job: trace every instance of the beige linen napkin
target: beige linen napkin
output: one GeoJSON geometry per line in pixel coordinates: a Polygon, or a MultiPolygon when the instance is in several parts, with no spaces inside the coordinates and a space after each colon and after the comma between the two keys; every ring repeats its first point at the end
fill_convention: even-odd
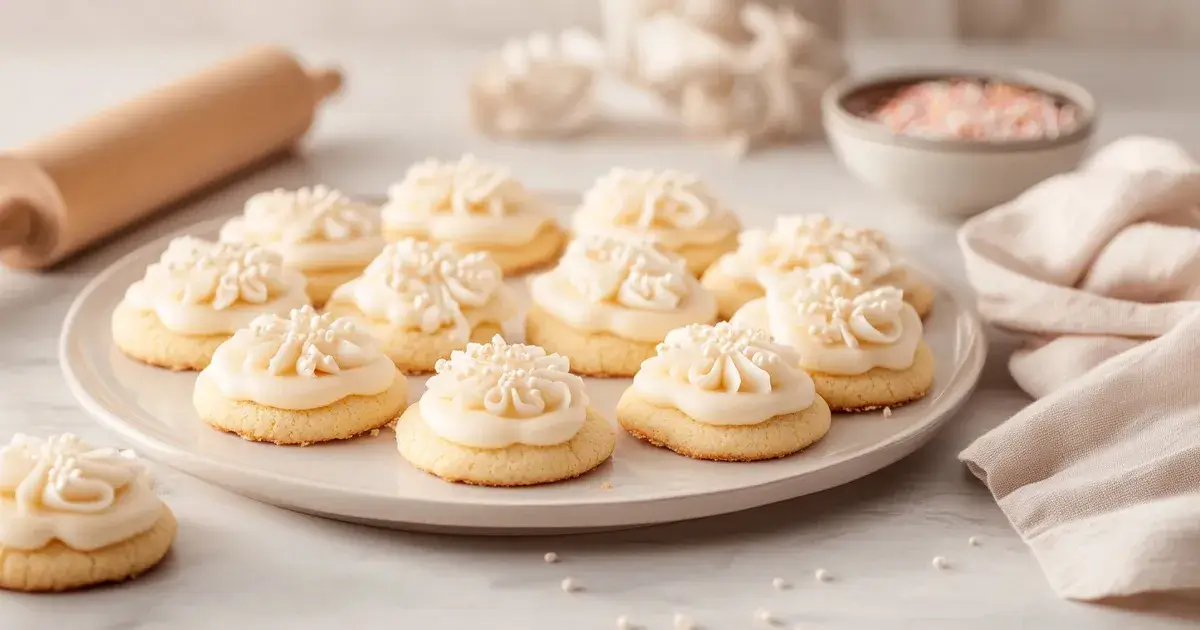
{"type": "Polygon", "coordinates": [[[980,312],[997,326],[1024,335],[1026,343],[1009,361],[1016,383],[1038,400],[964,450],[959,457],[989,488],[1003,511],[1031,548],[1059,596],[1089,600],[1159,590],[1200,589],[1200,300],[1200,166],[1175,144],[1154,138],[1132,137],[1104,147],[1079,171],[1055,177],[963,225],[959,234],[969,279],[978,294],[980,312]]]}

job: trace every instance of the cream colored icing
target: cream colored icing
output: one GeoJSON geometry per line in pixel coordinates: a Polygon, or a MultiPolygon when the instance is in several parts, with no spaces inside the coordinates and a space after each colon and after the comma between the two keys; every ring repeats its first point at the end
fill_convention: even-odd
{"type": "Polygon", "coordinates": [[[350,396],[372,396],[386,391],[398,376],[392,361],[380,351],[378,341],[347,318],[334,319],[330,314],[319,315],[310,305],[291,311],[287,319],[270,314],[261,316],[218,348],[210,365],[203,370],[198,378],[207,378],[227,398],[288,410],[305,410],[324,407],[350,396]]]}
{"type": "Polygon", "coordinates": [[[716,300],[685,269],[683,261],[676,256],[659,251],[647,243],[590,234],[571,241],[555,269],[533,279],[531,286],[531,298],[536,305],[551,315],[575,328],[589,332],[607,332],[628,339],[646,342],[659,342],[673,329],[693,323],[708,323],[715,320],[717,311],[716,300]]]}
{"type": "Polygon", "coordinates": [[[875,230],[852,227],[819,214],[778,216],[773,230],[747,230],[741,233],[737,250],[720,258],[716,265],[725,275],[742,280],[756,281],[765,286],[794,270],[810,269],[823,264],[835,264],[870,285],[897,282],[904,272],[884,236],[875,230]]]}
{"type": "Polygon", "coordinates": [[[465,350],[454,351],[450,358],[437,361],[435,375],[428,380],[426,392],[419,401],[421,416],[429,427],[442,438],[459,445],[475,448],[497,449],[519,444],[534,446],[549,446],[569,442],[585,423],[588,399],[582,378],[570,373],[568,359],[535,346],[507,343],[497,334],[489,344],[469,343],[465,350]]]}
{"type": "Polygon", "coordinates": [[[809,408],[815,400],[815,388],[812,379],[797,367],[800,358],[792,349],[774,342],[761,330],[737,328],[726,321],[713,325],[692,325],[672,331],[658,347],[656,356],[645,361],[634,378],[633,386],[642,397],[653,405],[676,408],[700,423],[728,426],[741,426],[758,424],[780,415],[792,413],[809,408]]]}
{"type": "Polygon", "coordinates": [[[163,505],[152,489],[149,473],[132,452],[106,448],[94,448],[69,433],[44,439],[17,434],[0,452],[0,547],[37,551],[56,540],[78,551],[90,551],[128,540],[151,529],[162,515],[163,505]]]}
{"type": "Polygon", "coordinates": [[[435,241],[486,246],[517,246],[531,242],[552,219],[535,197],[505,170],[480,161],[470,154],[455,162],[429,160],[413,165],[408,171],[403,181],[391,187],[388,202],[381,212],[386,229],[408,236],[427,238],[435,241]]]}
{"type": "Polygon", "coordinates": [[[215,243],[191,237],[173,239],[158,262],[149,266],[143,279],[131,285],[125,295],[125,302],[137,310],[154,312],[165,328],[179,334],[202,335],[233,333],[264,313],[284,313],[309,302],[305,290],[306,280],[301,273],[284,268],[279,254],[249,244],[215,243]]]}
{"type": "Polygon", "coordinates": [[[336,190],[323,186],[293,190],[278,189],[254,195],[246,202],[243,215],[229,220],[221,230],[220,240],[226,242],[247,242],[263,246],[279,253],[286,265],[303,270],[335,269],[365,265],[377,255],[384,245],[376,208],[355,202],[336,190]]]}
{"type": "Polygon", "coordinates": [[[576,234],[600,234],[619,237],[632,236],[646,238],[663,248],[674,250],[691,245],[709,245],[726,238],[740,229],[739,221],[716,197],[714,193],[695,175],[670,170],[664,171],[614,169],[602,177],[585,193],[582,204],[572,220],[576,234]]]}
{"type": "Polygon", "coordinates": [[[768,289],[767,297],[750,302],[736,312],[730,322],[738,326],[758,328],[768,331],[776,341],[792,346],[800,353],[800,366],[810,371],[839,375],[858,375],[877,367],[901,371],[911,367],[923,333],[922,323],[915,310],[903,300],[903,292],[895,287],[868,288],[859,280],[837,265],[825,264],[811,270],[790,274],[768,289]]]}
{"type": "Polygon", "coordinates": [[[465,342],[474,328],[485,322],[502,324],[516,314],[515,297],[504,283],[501,268],[485,253],[460,254],[449,245],[439,245],[413,239],[404,239],[389,245],[367,268],[362,276],[336,289],[330,302],[352,304],[368,318],[431,334],[448,329],[453,337],[465,342]]]}

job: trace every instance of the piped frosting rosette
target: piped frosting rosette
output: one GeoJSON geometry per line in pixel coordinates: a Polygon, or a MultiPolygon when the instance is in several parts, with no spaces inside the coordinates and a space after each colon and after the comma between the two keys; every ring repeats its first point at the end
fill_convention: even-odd
{"type": "Polygon", "coordinates": [[[319,314],[309,305],[290,312],[287,318],[271,315],[261,316],[218,348],[210,365],[201,372],[200,378],[207,379],[228,399],[247,401],[279,409],[304,410],[327,406],[350,396],[372,396],[387,390],[398,376],[391,360],[381,352],[378,341],[349,319],[319,314]]]}
{"type": "Polygon", "coordinates": [[[511,290],[504,284],[501,270],[486,253],[461,254],[452,247],[411,239],[404,239],[388,245],[366,269],[362,276],[336,289],[330,302],[332,308],[349,304],[371,321],[383,322],[392,327],[417,331],[427,335],[445,334],[465,344],[473,329],[483,323],[502,324],[516,314],[516,302],[511,290]]]}
{"type": "Polygon", "coordinates": [[[696,422],[721,426],[758,424],[778,416],[808,409],[816,399],[813,380],[798,367],[801,358],[794,350],[771,340],[764,331],[740,328],[723,321],[715,325],[692,325],[672,331],[658,347],[656,356],[645,361],[634,379],[633,387],[642,398],[653,405],[678,409],[696,422]]]}
{"type": "Polygon", "coordinates": [[[551,446],[569,442],[583,426],[587,418],[588,397],[582,379],[571,373],[568,359],[535,346],[506,343],[499,335],[487,344],[472,343],[436,364],[436,374],[429,379],[426,392],[418,402],[421,416],[432,431],[445,440],[461,446],[484,449],[499,449],[518,444],[533,446],[551,446]]]}
{"type": "Polygon", "coordinates": [[[142,462],[130,451],[92,447],[70,433],[43,439],[18,434],[0,450],[0,548],[38,550],[57,540],[75,550],[90,551],[128,540],[151,529],[163,514],[164,506],[153,490],[150,476],[142,462]]]}
{"type": "Polygon", "coordinates": [[[600,177],[585,194],[582,203],[573,218],[573,228],[577,234],[597,234],[621,237],[632,236],[652,241],[656,246],[672,251],[699,246],[713,246],[737,233],[741,226],[736,217],[697,176],[677,171],[630,170],[617,168],[600,177]]]}
{"type": "Polygon", "coordinates": [[[149,266],[143,279],[130,286],[125,296],[126,303],[137,310],[154,312],[165,328],[176,333],[188,335],[209,335],[232,333],[263,313],[283,313],[308,303],[303,274],[285,268],[280,254],[255,245],[231,243],[215,243],[192,237],[181,237],[171,241],[159,261],[149,266]]]}
{"type": "Polygon", "coordinates": [[[377,255],[384,245],[377,208],[356,202],[340,192],[322,185],[295,190],[278,189],[253,195],[245,204],[243,215],[232,219],[222,228],[220,238],[225,242],[258,244],[277,252],[282,256],[284,264],[297,269],[309,271],[363,267],[377,255]]]}
{"type": "Polygon", "coordinates": [[[536,306],[555,318],[580,331],[609,333],[627,339],[642,342],[659,342],[672,330],[693,323],[708,323],[716,318],[716,301],[685,268],[680,258],[660,251],[647,242],[594,235],[580,237],[570,243],[556,268],[534,279],[531,284],[531,297],[536,306]]]}
{"type": "Polygon", "coordinates": [[[877,367],[901,371],[912,366],[923,332],[921,319],[913,308],[903,300],[903,291],[891,286],[871,288],[838,265],[825,264],[807,271],[796,272],[783,277],[769,287],[766,298],[750,302],[736,313],[731,321],[736,325],[767,330],[774,340],[795,348],[800,356],[800,366],[809,371],[837,375],[858,375],[877,367]]]}
{"type": "Polygon", "coordinates": [[[716,265],[723,274],[742,280],[767,285],[792,271],[810,269],[826,264],[835,264],[868,286],[895,284],[903,279],[903,269],[885,237],[876,230],[852,227],[819,214],[784,216],[777,218],[773,230],[747,230],[741,234],[738,250],[723,257],[716,265]]]}
{"type": "Polygon", "coordinates": [[[532,242],[546,226],[552,224],[552,219],[539,200],[506,170],[483,162],[470,154],[457,161],[445,162],[431,159],[416,164],[409,168],[403,180],[389,189],[389,202],[382,209],[384,228],[392,238],[411,237],[478,247],[513,247],[532,242]]]}

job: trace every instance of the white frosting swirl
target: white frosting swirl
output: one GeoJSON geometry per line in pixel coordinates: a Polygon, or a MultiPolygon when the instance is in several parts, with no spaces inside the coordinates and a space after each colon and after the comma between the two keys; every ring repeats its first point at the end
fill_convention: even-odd
{"type": "Polygon", "coordinates": [[[585,193],[582,204],[573,219],[574,230],[580,234],[605,234],[615,236],[635,235],[651,239],[659,246],[674,250],[687,245],[701,245],[714,243],[737,231],[740,226],[735,216],[725,208],[710,189],[695,175],[670,170],[664,171],[614,169],[602,177],[585,193]]]}
{"type": "Polygon", "coordinates": [[[564,443],[572,439],[585,422],[588,400],[582,379],[570,373],[568,358],[555,354],[548,354],[541,347],[518,344],[508,344],[497,334],[489,344],[470,343],[465,350],[454,351],[449,360],[439,360],[436,366],[437,374],[428,379],[426,392],[419,401],[421,416],[431,429],[444,439],[463,446],[491,449],[503,448],[516,444],[547,446],[564,443]]]}
{"type": "Polygon", "coordinates": [[[91,447],[70,433],[43,439],[18,434],[0,452],[0,546],[25,550],[40,549],[56,539],[76,550],[89,551],[127,540],[152,528],[162,514],[162,503],[153,492],[146,469],[131,451],[91,447]]]}
{"type": "Polygon", "coordinates": [[[534,279],[531,285],[531,297],[535,304],[552,315],[575,327],[590,331],[607,332],[638,341],[661,341],[671,329],[693,323],[708,323],[716,318],[716,300],[687,272],[681,259],[658,250],[646,243],[591,234],[572,241],[555,269],[534,279]]]}
{"type": "Polygon", "coordinates": [[[825,264],[835,264],[868,284],[874,284],[892,280],[900,268],[885,237],[875,230],[852,227],[819,214],[781,216],[777,218],[773,230],[747,230],[739,236],[739,248],[717,261],[718,268],[731,277],[754,281],[767,285],[791,271],[809,269],[825,264]]]}
{"type": "Polygon", "coordinates": [[[758,424],[777,416],[807,409],[815,399],[815,387],[810,377],[798,368],[799,356],[790,348],[773,342],[760,330],[738,328],[726,322],[713,325],[693,325],[672,331],[658,348],[656,356],[644,362],[634,379],[633,388],[651,404],[676,408],[698,422],[716,425],[747,425],[758,424]]]}
{"type": "Polygon", "coordinates": [[[388,246],[367,268],[364,275],[336,289],[329,302],[352,304],[368,317],[429,334],[448,329],[455,339],[467,341],[473,328],[484,322],[501,324],[515,313],[514,298],[504,284],[501,268],[485,253],[460,254],[449,245],[436,245],[413,239],[404,239],[388,246]]]}
{"type": "Polygon", "coordinates": [[[377,341],[346,318],[335,319],[329,314],[319,315],[310,305],[291,311],[287,319],[268,314],[257,319],[218,348],[210,365],[201,372],[200,377],[209,379],[225,397],[235,400],[245,400],[280,409],[303,410],[327,406],[352,395],[371,396],[387,390],[398,376],[390,359],[381,352],[377,341]]]}
{"type": "Polygon", "coordinates": [[[861,374],[875,367],[899,370],[911,367],[922,336],[922,324],[914,309],[903,301],[903,292],[895,287],[866,288],[865,284],[837,265],[825,264],[810,270],[790,273],[768,288],[766,298],[750,302],[737,312],[730,321],[736,325],[761,328],[770,332],[775,340],[797,348],[801,357],[800,366],[811,371],[843,375],[861,374]]]}
{"type": "Polygon", "coordinates": [[[437,241],[480,245],[513,246],[530,242],[551,219],[531,193],[505,170],[482,162],[470,154],[455,162],[429,160],[413,165],[408,171],[403,181],[389,188],[389,201],[381,211],[385,228],[400,235],[427,238],[437,241]]]}
{"type": "Polygon", "coordinates": [[[281,313],[307,303],[304,277],[299,273],[285,269],[278,254],[258,246],[232,243],[215,243],[192,237],[183,237],[172,240],[158,262],[148,266],[144,279],[131,285],[125,296],[127,303],[137,309],[154,311],[166,328],[178,333],[198,335],[232,333],[262,313],[281,313]]]}
{"type": "Polygon", "coordinates": [[[338,191],[324,186],[291,190],[278,189],[254,195],[246,203],[243,215],[230,220],[222,229],[220,239],[226,242],[247,242],[262,245],[279,253],[286,264],[300,269],[311,270],[352,267],[367,264],[384,245],[375,209],[365,204],[356,203],[338,191]]]}

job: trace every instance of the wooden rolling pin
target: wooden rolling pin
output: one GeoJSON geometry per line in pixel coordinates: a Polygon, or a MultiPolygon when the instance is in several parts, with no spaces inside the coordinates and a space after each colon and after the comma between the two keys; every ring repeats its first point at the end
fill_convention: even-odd
{"type": "Polygon", "coordinates": [[[342,75],[334,69],[306,70],[285,50],[260,47],[131,100],[17,150],[0,155],[0,261],[13,268],[34,269],[46,268],[132,223],[192,193],[294,146],[311,125],[318,105],[342,86],[342,75]]]}

